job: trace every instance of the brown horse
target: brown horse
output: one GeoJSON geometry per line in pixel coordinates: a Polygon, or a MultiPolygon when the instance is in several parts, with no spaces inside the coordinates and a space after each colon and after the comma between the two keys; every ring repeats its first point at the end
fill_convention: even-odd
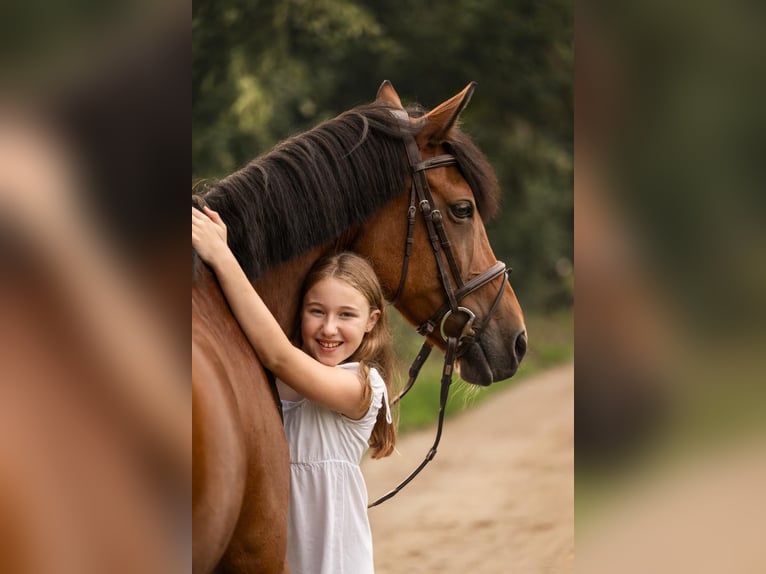
{"type": "MultiPolygon", "coordinates": [[[[298,309],[300,287],[311,265],[326,252],[349,249],[368,258],[399,311],[442,349],[446,338],[459,341],[457,353],[461,377],[472,384],[487,385],[513,376],[527,346],[522,310],[507,280],[505,265],[496,261],[482,223],[497,211],[499,189],[492,169],[480,151],[454,124],[473,93],[474,83],[428,113],[414,109],[406,112],[391,84],[384,81],[374,103],[358,107],[286,141],[194,198],[217,210],[228,225],[230,246],[260,294],[286,331],[291,332],[298,309]]],[[[212,273],[193,256],[192,317],[193,445],[193,571],[286,572],[286,515],[288,495],[289,454],[273,392],[263,368],[232,315],[212,273]]]]}

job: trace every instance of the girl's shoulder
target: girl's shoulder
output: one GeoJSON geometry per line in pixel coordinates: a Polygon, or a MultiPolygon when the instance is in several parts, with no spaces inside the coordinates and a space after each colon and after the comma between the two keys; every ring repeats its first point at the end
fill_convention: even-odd
{"type": "Polygon", "coordinates": [[[370,384],[374,390],[378,390],[385,389],[385,383],[380,373],[375,367],[371,367],[369,372],[370,384]]]}
{"type": "MultiPolygon", "coordinates": [[[[373,389],[377,389],[382,386],[385,386],[384,380],[378,370],[374,366],[369,368],[369,381],[373,389]]],[[[353,371],[358,373],[360,366],[359,362],[350,362],[348,363],[343,363],[336,366],[336,368],[342,368],[353,371]]]]}
{"type": "MultiPolygon", "coordinates": [[[[386,388],[386,382],[384,381],[382,376],[375,367],[370,367],[369,382],[373,392],[379,393],[384,391],[386,388]]],[[[359,373],[359,363],[355,361],[352,363],[342,363],[335,368],[345,369],[359,373]]]]}
{"type": "MultiPolygon", "coordinates": [[[[374,424],[379,410],[385,403],[386,413],[386,420],[390,425],[391,421],[390,407],[387,389],[385,382],[380,373],[374,366],[369,367],[368,381],[371,391],[370,403],[366,414],[361,418],[357,420],[352,420],[354,424],[366,423],[374,424]]],[[[358,362],[353,362],[337,365],[337,367],[352,370],[358,373],[360,366],[358,362]]]]}
{"type": "Polygon", "coordinates": [[[343,363],[336,365],[336,368],[340,368],[350,370],[357,372],[358,372],[360,364],[359,362],[350,362],[346,363],[343,363]]]}

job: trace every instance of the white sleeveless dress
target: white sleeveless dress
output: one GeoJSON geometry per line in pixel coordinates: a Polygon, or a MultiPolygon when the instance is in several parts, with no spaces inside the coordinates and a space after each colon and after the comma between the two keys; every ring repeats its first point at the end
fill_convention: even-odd
{"type": "MultiPolygon", "coordinates": [[[[371,369],[369,378],[372,388],[372,399],[369,409],[361,419],[356,421],[305,399],[296,402],[282,401],[285,430],[289,445],[291,466],[288,517],[288,562],[292,574],[370,574],[374,573],[372,539],[367,512],[368,496],[360,465],[380,408],[385,402],[390,423],[387,392],[384,381],[375,369],[371,369]]],[[[336,367],[358,371],[359,363],[346,363],[336,367]]]]}

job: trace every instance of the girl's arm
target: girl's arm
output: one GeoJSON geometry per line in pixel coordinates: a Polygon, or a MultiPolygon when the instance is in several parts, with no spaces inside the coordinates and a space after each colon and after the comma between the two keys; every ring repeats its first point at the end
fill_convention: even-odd
{"type": "Polygon", "coordinates": [[[351,371],[323,365],[293,345],[251,284],[228,246],[226,239],[226,228],[218,213],[206,207],[203,212],[192,207],[192,244],[201,258],[213,268],[232,311],[263,364],[285,383],[306,398],[355,419],[361,418],[370,406],[363,403],[364,391],[363,384],[357,375],[351,371]]]}

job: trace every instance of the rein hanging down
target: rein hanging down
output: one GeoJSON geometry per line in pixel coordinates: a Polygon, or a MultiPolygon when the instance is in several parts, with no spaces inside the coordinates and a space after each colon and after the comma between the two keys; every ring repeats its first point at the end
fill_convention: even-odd
{"type": "MultiPolygon", "coordinates": [[[[417,332],[426,337],[430,336],[438,325],[440,333],[446,344],[441,380],[439,413],[435,439],[424,459],[412,472],[393,489],[370,504],[369,509],[392,498],[417,476],[428,463],[435,457],[442,433],[447,402],[454,369],[454,364],[466,346],[477,341],[496,310],[507,285],[507,276],[510,270],[503,262],[498,261],[488,269],[464,284],[442,222],[441,212],[433,207],[434,203],[425,172],[430,169],[458,164],[453,154],[443,154],[422,161],[414,136],[406,131],[404,141],[409,164],[411,182],[410,203],[407,214],[408,222],[400,282],[392,303],[397,301],[402,294],[406,280],[414,234],[414,226],[418,208],[423,217],[447,301],[433,316],[418,327],[417,332]],[[476,314],[466,307],[458,305],[462,299],[500,276],[505,276],[501,286],[482,324],[476,325],[476,314]],[[462,313],[467,319],[458,336],[446,335],[445,326],[448,317],[462,313]]],[[[403,398],[413,386],[434,345],[426,338],[409,371],[409,378],[404,390],[392,401],[393,405],[403,398]]],[[[409,117],[404,110],[391,110],[402,122],[409,122],[409,117]]]]}

